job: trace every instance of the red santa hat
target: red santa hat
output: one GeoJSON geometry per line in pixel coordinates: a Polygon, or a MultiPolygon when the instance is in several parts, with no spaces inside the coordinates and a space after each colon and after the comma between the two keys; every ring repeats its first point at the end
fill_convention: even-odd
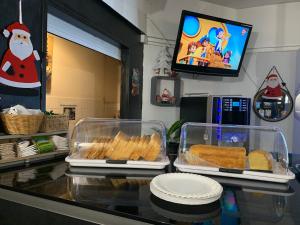
{"type": "Polygon", "coordinates": [[[271,74],[267,76],[266,79],[269,80],[271,78],[277,78],[278,80],[278,75],[276,74],[271,74]]]}
{"type": "Polygon", "coordinates": [[[7,28],[3,30],[3,33],[6,38],[8,38],[11,33],[15,33],[22,34],[29,36],[30,36],[30,32],[29,28],[25,25],[19,22],[15,22],[11,24],[7,27],[7,28]]]}

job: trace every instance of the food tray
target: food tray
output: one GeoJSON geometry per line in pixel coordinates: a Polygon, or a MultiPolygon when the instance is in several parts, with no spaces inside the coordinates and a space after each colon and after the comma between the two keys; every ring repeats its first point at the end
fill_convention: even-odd
{"type": "Polygon", "coordinates": [[[286,183],[290,181],[291,180],[295,179],[295,175],[289,169],[286,173],[282,174],[277,174],[262,172],[250,171],[246,171],[233,169],[229,169],[213,167],[196,166],[190,165],[183,165],[178,162],[178,158],[174,161],[174,165],[179,171],[200,174],[218,176],[247,179],[253,180],[264,181],[274,182],[281,183],[286,183]]]}
{"type": "Polygon", "coordinates": [[[96,167],[119,168],[161,169],[165,168],[170,163],[169,159],[166,155],[166,129],[162,122],[158,121],[123,120],[112,119],[87,118],[79,121],[76,125],[71,136],[70,153],[66,160],[71,166],[84,167],[96,167]]]}
{"type": "Polygon", "coordinates": [[[232,125],[207,124],[199,123],[186,123],[182,126],[178,157],[174,163],[179,171],[202,174],[237,178],[273,182],[282,183],[286,183],[295,178],[295,176],[288,168],[289,163],[288,150],[284,135],[280,128],[276,127],[258,126],[232,125]]]}
{"type": "Polygon", "coordinates": [[[67,157],[66,157],[65,161],[70,163],[71,166],[86,167],[96,167],[117,168],[130,168],[151,169],[162,169],[171,163],[167,157],[163,160],[157,162],[143,161],[123,160],[115,160],[117,161],[111,160],[98,160],[78,159],[74,159],[69,156],[67,157]]]}

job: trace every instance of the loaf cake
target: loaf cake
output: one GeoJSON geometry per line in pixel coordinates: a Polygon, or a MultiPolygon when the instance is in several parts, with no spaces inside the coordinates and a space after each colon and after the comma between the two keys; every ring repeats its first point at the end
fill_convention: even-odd
{"type": "Polygon", "coordinates": [[[100,159],[123,160],[139,160],[141,159],[149,161],[155,161],[158,157],[160,153],[161,145],[161,139],[158,133],[154,133],[150,136],[134,136],[130,137],[120,131],[113,139],[105,137],[99,138],[94,139],[93,143],[89,149],[87,149],[83,155],[85,159],[100,159]]]}
{"type": "Polygon", "coordinates": [[[228,168],[245,169],[246,163],[246,149],[243,147],[225,147],[209,145],[205,145],[197,144],[190,147],[189,151],[185,153],[185,158],[188,163],[194,165],[211,166],[224,168],[228,168]]]}
{"type": "Polygon", "coordinates": [[[272,164],[273,158],[271,154],[270,153],[263,150],[255,150],[251,152],[250,152],[248,156],[249,166],[251,170],[264,170],[271,171],[272,169],[272,164]]]}

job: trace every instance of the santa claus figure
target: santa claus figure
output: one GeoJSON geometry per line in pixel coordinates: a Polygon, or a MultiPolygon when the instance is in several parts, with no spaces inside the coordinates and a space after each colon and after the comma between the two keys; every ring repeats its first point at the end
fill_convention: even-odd
{"type": "Polygon", "coordinates": [[[171,97],[171,94],[169,90],[165,88],[162,92],[162,95],[161,96],[162,102],[169,102],[171,97]]]}
{"type": "Polygon", "coordinates": [[[269,74],[266,79],[267,85],[265,89],[264,94],[263,93],[262,98],[267,99],[280,99],[282,97],[282,93],[281,86],[278,76],[279,75],[273,74],[269,74]]]}
{"type": "Polygon", "coordinates": [[[9,38],[9,47],[6,51],[3,58],[0,68],[0,83],[9,86],[20,88],[35,88],[41,86],[41,84],[38,78],[38,75],[35,63],[36,60],[41,60],[37,51],[33,50],[33,46],[30,37],[30,32],[27,26],[19,22],[15,22],[7,27],[3,32],[5,37],[9,38]]]}

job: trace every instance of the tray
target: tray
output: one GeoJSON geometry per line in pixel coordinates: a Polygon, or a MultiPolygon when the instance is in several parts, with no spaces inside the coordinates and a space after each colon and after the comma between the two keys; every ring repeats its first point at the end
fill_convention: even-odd
{"type": "Polygon", "coordinates": [[[151,169],[164,169],[168,164],[169,166],[170,162],[168,158],[166,157],[160,161],[157,162],[153,161],[147,161],[139,160],[141,161],[125,160],[99,160],[79,159],[74,159],[69,156],[64,160],[69,163],[70,163],[71,166],[86,167],[94,167],[115,168],[130,168],[151,169]]]}
{"type": "Polygon", "coordinates": [[[178,158],[174,161],[174,165],[179,171],[184,172],[195,173],[200,174],[211,175],[229,177],[237,178],[254,180],[265,181],[280,183],[287,183],[291,180],[295,179],[295,174],[291,172],[291,171],[287,169],[287,173],[283,174],[266,173],[264,172],[251,171],[232,169],[226,169],[214,167],[208,167],[197,165],[198,166],[184,164],[180,164],[178,158]]]}

